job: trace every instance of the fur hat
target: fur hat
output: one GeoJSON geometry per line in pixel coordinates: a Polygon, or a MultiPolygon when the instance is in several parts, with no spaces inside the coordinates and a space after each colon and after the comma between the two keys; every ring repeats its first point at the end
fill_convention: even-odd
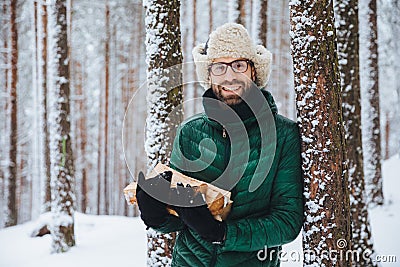
{"type": "Polygon", "coordinates": [[[234,23],[226,23],[218,28],[209,35],[209,38],[206,44],[200,44],[195,47],[192,52],[196,67],[197,76],[203,87],[207,89],[210,88],[210,84],[208,68],[213,61],[215,59],[223,57],[244,58],[251,60],[254,64],[256,72],[256,80],[255,82],[258,87],[264,87],[267,83],[270,75],[272,55],[264,46],[254,44],[247,30],[242,25],[234,23]]]}

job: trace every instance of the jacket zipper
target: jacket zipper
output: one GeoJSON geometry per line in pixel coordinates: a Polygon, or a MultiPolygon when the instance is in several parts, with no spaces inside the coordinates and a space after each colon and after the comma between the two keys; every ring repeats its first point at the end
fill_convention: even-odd
{"type": "MultiPolygon", "coordinates": [[[[217,250],[218,244],[213,244],[213,248],[212,255],[210,263],[210,267],[214,267],[216,265],[217,255],[217,250]]],[[[225,165],[227,165],[228,161],[227,153],[229,153],[229,141],[228,143],[225,147],[225,153],[224,157],[225,165]]],[[[227,135],[226,130],[223,126],[222,132],[222,136],[225,140],[227,137],[227,135]]]]}
{"type": "MultiPolygon", "coordinates": [[[[230,152],[231,143],[230,145],[230,140],[229,140],[225,143],[224,158],[224,162],[225,168],[226,168],[229,162],[231,150],[230,152]]],[[[222,135],[224,139],[227,139],[228,136],[225,128],[223,128],[222,135]]]]}
{"type": "Polygon", "coordinates": [[[214,267],[216,263],[217,257],[217,248],[218,244],[213,244],[213,248],[212,257],[210,263],[210,267],[214,267]]]}

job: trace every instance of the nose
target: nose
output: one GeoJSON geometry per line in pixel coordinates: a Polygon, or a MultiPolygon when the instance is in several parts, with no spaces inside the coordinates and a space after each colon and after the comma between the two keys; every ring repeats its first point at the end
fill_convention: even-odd
{"type": "Polygon", "coordinates": [[[233,70],[232,67],[228,66],[227,70],[225,74],[225,77],[224,77],[226,81],[232,81],[236,78],[236,74],[233,70]]]}

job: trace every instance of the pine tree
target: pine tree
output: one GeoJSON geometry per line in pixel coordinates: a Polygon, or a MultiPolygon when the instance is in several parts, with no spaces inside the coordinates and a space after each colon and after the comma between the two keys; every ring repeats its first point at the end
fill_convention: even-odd
{"type": "MultiPolygon", "coordinates": [[[[393,48],[390,52],[390,56],[392,57],[392,62],[397,62],[400,55],[400,45],[396,37],[400,35],[400,0],[389,0],[390,8],[390,13],[389,19],[391,27],[391,35],[393,40],[391,44],[393,48]]],[[[390,136],[394,136],[393,140],[394,140],[395,153],[400,157],[400,95],[400,84],[395,78],[394,82],[395,86],[394,87],[397,97],[396,101],[394,102],[396,107],[393,112],[394,114],[392,123],[391,128],[394,133],[390,136]]],[[[400,64],[392,64],[393,73],[396,75],[400,74],[400,64]]],[[[379,3],[382,4],[383,0],[379,3]]]]}
{"type": "Polygon", "coordinates": [[[17,224],[18,217],[17,194],[17,179],[18,165],[17,161],[18,139],[18,112],[17,93],[18,71],[18,36],[16,16],[17,8],[17,1],[12,0],[8,3],[10,38],[10,50],[9,54],[10,58],[10,71],[9,82],[10,86],[9,97],[9,103],[8,105],[10,117],[9,145],[9,163],[6,181],[7,191],[7,197],[5,226],[12,226],[17,224]]]}
{"type": "Polygon", "coordinates": [[[360,11],[359,15],[360,25],[360,43],[364,44],[360,48],[360,60],[361,74],[360,78],[363,109],[363,132],[364,164],[367,198],[367,204],[371,206],[378,205],[382,205],[384,201],[382,185],[381,154],[380,112],[379,83],[378,54],[377,17],[377,11],[376,0],[359,0],[360,11]]]}
{"type": "Polygon", "coordinates": [[[105,195],[103,196],[104,202],[104,208],[105,214],[110,214],[109,191],[109,157],[109,126],[110,122],[109,117],[110,82],[110,44],[111,40],[110,10],[110,6],[107,0],[106,1],[105,28],[105,35],[106,33],[105,42],[105,60],[104,58],[105,66],[105,86],[104,99],[103,101],[104,105],[104,109],[103,126],[104,124],[103,132],[104,130],[103,137],[104,138],[103,145],[103,152],[102,156],[104,161],[102,166],[99,167],[103,169],[103,185],[104,185],[102,193],[105,195]]]}
{"type": "Polygon", "coordinates": [[[333,1],[325,0],[320,1],[312,0],[290,2],[292,51],[294,65],[295,87],[297,94],[297,112],[303,144],[302,151],[304,180],[305,184],[305,216],[303,240],[303,246],[305,253],[304,266],[349,266],[351,262],[342,257],[330,258],[328,254],[322,251],[349,249],[351,236],[350,213],[347,167],[345,163],[346,159],[345,134],[343,125],[340,83],[340,74],[338,68],[336,36],[334,25],[333,1]]]}
{"type": "Polygon", "coordinates": [[[38,95],[39,105],[37,111],[40,124],[37,130],[39,133],[39,143],[41,147],[37,150],[41,153],[40,164],[40,182],[41,188],[44,192],[41,199],[41,212],[48,212],[51,208],[51,193],[50,182],[51,178],[50,169],[50,164],[49,137],[47,120],[48,116],[47,105],[47,7],[45,1],[39,0],[35,2],[35,10],[37,26],[36,35],[36,67],[38,95]]]}
{"type": "MultiPolygon", "coordinates": [[[[7,1],[3,1],[0,7],[0,24],[2,25],[0,28],[0,82],[0,110],[7,111],[7,101],[6,96],[8,96],[8,37],[8,23],[5,22],[8,18],[7,13],[8,5],[7,1]]],[[[3,155],[6,155],[8,145],[5,137],[8,131],[8,127],[7,112],[0,112],[0,124],[1,122],[0,131],[0,156],[1,160],[0,161],[0,196],[5,196],[0,198],[0,208],[4,209],[4,202],[6,198],[4,184],[5,186],[5,180],[6,168],[8,168],[8,164],[4,164],[4,160],[3,155]]],[[[0,227],[4,226],[3,220],[5,216],[0,217],[0,227]]]]}
{"type": "Polygon", "coordinates": [[[246,14],[245,9],[245,0],[229,0],[229,20],[242,25],[245,26],[246,18],[245,19],[246,14]]]}
{"type": "MultiPolygon", "coordinates": [[[[148,106],[146,150],[148,157],[148,167],[152,168],[159,162],[166,164],[169,159],[177,125],[182,121],[182,111],[179,106],[182,101],[182,75],[181,70],[182,56],[180,38],[181,40],[180,23],[180,0],[175,0],[171,1],[167,0],[146,0],[143,2],[146,9],[146,48],[147,56],[146,61],[148,65],[147,74],[147,100],[148,106]]],[[[149,229],[148,234],[148,254],[149,258],[148,263],[149,266],[165,266],[170,263],[175,236],[174,234],[160,235],[149,229]]]]}
{"type": "Polygon", "coordinates": [[[262,43],[262,44],[265,48],[267,45],[267,29],[268,31],[267,24],[267,20],[268,4],[268,0],[258,0],[261,2],[260,15],[260,23],[259,38],[262,43]]]}
{"type": "Polygon", "coordinates": [[[208,0],[209,16],[209,32],[212,32],[213,28],[213,4],[212,0],[208,0]]]}
{"type": "Polygon", "coordinates": [[[74,225],[74,204],[75,198],[73,190],[74,184],[74,167],[71,142],[70,117],[70,98],[68,30],[67,26],[69,17],[67,13],[67,0],[56,0],[49,3],[48,8],[49,21],[48,25],[49,39],[49,73],[49,120],[51,171],[51,211],[53,215],[53,221],[49,228],[53,238],[52,251],[58,253],[68,251],[70,247],[75,246],[74,225]]]}
{"type": "MultiPolygon", "coordinates": [[[[335,11],[337,15],[338,25],[337,31],[338,41],[338,47],[339,67],[341,74],[342,100],[343,117],[345,124],[349,177],[352,230],[352,248],[361,254],[365,251],[373,252],[373,246],[367,206],[365,196],[365,186],[363,164],[363,156],[361,124],[361,103],[359,72],[359,68],[358,7],[358,1],[337,0],[335,4],[335,11]]],[[[376,266],[376,263],[365,257],[361,257],[356,263],[365,266],[376,266]]]]}
{"type": "Polygon", "coordinates": [[[295,109],[294,92],[288,89],[293,87],[293,70],[290,52],[290,39],[289,32],[290,28],[289,11],[287,7],[290,0],[283,0],[277,4],[269,6],[268,14],[272,23],[269,25],[268,36],[268,48],[272,51],[273,57],[273,61],[270,80],[267,87],[278,100],[279,109],[281,114],[290,118],[295,117],[295,109]]]}
{"type": "Polygon", "coordinates": [[[251,13],[247,16],[251,18],[249,21],[251,25],[251,34],[256,44],[261,44],[265,47],[267,47],[267,35],[268,29],[267,25],[268,21],[268,0],[251,0],[250,3],[250,11],[251,13]]]}

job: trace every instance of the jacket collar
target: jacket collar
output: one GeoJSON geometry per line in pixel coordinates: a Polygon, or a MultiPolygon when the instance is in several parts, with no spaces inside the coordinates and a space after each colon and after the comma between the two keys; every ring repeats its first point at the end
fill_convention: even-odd
{"type": "Polygon", "coordinates": [[[273,97],[270,92],[263,89],[259,89],[256,87],[252,87],[247,95],[242,102],[236,105],[227,106],[220,101],[214,93],[211,88],[205,91],[203,95],[203,103],[206,119],[212,124],[216,124],[217,128],[228,126],[235,126],[235,124],[243,124],[247,127],[258,119],[255,118],[263,115],[268,107],[274,116],[277,114],[278,110],[273,97]]]}

